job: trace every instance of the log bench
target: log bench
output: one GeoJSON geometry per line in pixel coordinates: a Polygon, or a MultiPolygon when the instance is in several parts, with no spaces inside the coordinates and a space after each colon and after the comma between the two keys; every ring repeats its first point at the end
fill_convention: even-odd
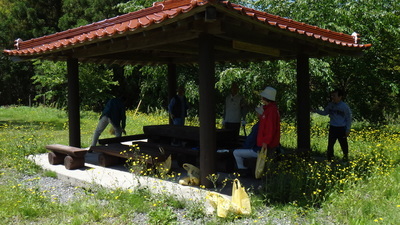
{"type": "Polygon", "coordinates": [[[106,167],[120,164],[124,163],[128,160],[138,160],[150,166],[160,162],[164,162],[168,155],[164,153],[159,150],[151,149],[152,150],[144,149],[140,148],[138,152],[131,147],[131,146],[119,144],[113,144],[106,146],[92,146],[89,150],[100,153],[98,157],[98,161],[100,166],[106,167]]]}
{"type": "Polygon", "coordinates": [[[48,155],[48,160],[51,165],[64,164],[65,168],[69,170],[77,169],[83,167],[84,167],[85,162],[85,158],[84,157],[87,152],[87,150],[75,147],[58,144],[50,144],[52,145],[47,145],[46,148],[50,151],[48,155]]]}

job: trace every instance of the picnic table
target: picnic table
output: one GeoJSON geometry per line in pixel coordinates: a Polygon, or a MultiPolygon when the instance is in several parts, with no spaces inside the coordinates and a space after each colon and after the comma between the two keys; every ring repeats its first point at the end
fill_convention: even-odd
{"type": "MultiPolygon", "coordinates": [[[[114,144],[124,142],[128,142],[132,145],[154,158],[160,157],[160,148],[164,149],[164,155],[167,156],[172,155],[172,158],[176,160],[180,166],[184,163],[190,163],[195,165],[199,164],[200,149],[199,145],[200,141],[200,128],[192,126],[157,125],[143,126],[143,134],[133,135],[121,137],[104,139],[100,139],[99,142],[102,146],[91,147],[91,150],[103,153],[101,157],[110,157],[104,152],[108,149],[114,151],[125,150],[129,149],[129,145],[122,147],[114,144]],[[174,142],[179,143],[177,146],[174,142]]],[[[217,171],[228,172],[233,171],[234,161],[232,150],[238,146],[233,145],[235,136],[234,131],[224,129],[216,129],[216,138],[217,150],[216,154],[217,160],[217,171]]],[[[120,153],[120,158],[124,157],[120,153]]],[[[113,156],[118,157],[118,155],[113,156]]]]}

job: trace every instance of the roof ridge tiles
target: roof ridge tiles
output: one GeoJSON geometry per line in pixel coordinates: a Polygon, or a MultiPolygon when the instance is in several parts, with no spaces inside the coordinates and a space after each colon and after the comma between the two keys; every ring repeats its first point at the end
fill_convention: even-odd
{"type": "Polygon", "coordinates": [[[160,23],[169,18],[173,18],[183,13],[189,12],[196,7],[208,4],[212,6],[219,6],[240,14],[270,26],[272,26],[308,37],[343,46],[355,47],[362,48],[371,46],[370,44],[366,45],[355,45],[353,36],[346,34],[325,29],[287,18],[282,17],[236,4],[229,1],[213,0],[164,0],[166,1],[155,2],[152,7],[143,9],[96,22],[45,36],[24,41],[18,42],[18,49],[14,51],[3,50],[10,54],[34,54],[34,52],[40,53],[59,48],[86,42],[117,34],[122,34],[128,31],[133,31],[141,27],[148,27],[155,23],[160,23]]]}
{"type": "Polygon", "coordinates": [[[140,17],[142,18],[138,18],[138,21],[141,25],[141,27],[146,27],[150,26],[153,22],[153,21],[146,17],[140,17]]]}
{"type": "MultiPolygon", "coordinates": [[[[223,2],[226,6],[230,7],[243,14],[242,11],[247,13],[243,13],[249,16],[253,13],[255,14],[257,18],[264,17],[267,21],[271,21],[270,17],[271,18],[275,19],[276,24],[274,23],[275,27],[277,25],[283,29],[287,29],[287,27],[292,27],[298,29],[298,27],[304,27],[315,30],[319,31],[321,35],[340,40],[341,41],[353,43],[354,40],[352,36],[350,35],[339,32],[335,32],[327,29],[321,28],[317,26],[307,24],[303,22],[299,22],[292,19],[285,18],[280,16],[271,14],[266,12],[260,11],[242,6],[237,4],[231,3],[229,1],[225,1],[223,2]],[[228,5],[224,2],[229,2],[228,5]]],[[[259,20],[262,22],[264,21],[259,20]]]]}
{"type": "Polygon", "coordinates": [[[218,2],[215,0],[164,0],[166,1],[152,3],[154,4],[152,5],[155,6],[162,5],[164,10],[174,9],[180,7],[184,5],[191,5],[192,7],[204,5],[208,3],[218,2]]]}
{"type": "Polygon", "coordinates": [[[25,41],[20,42],[21,48],[27,48],[50,42],[48,40],[53,38],[57,38],[57,40],[61,38],[72,38],[77,34],[88,33],[88,32],[106,28],[112,25],[137,18],[140,18],[150,13],[163,11],[161,6],[155,6],[147,8],[141,10],[121,15],[108,19],[106,19],[89,24],[70,29],[41,37],[32,39],[25,41]],[[30,44],[35,43],[34,46],[30,44]]]}

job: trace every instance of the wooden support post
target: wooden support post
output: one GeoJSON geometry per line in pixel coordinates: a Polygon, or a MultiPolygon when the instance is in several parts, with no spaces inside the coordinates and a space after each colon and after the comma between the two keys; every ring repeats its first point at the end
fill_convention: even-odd
{"type": "MultiPolygon", "coordinates": [[[[177,79],[176,64],[171,64],[168,64],[168,99],[167,101],[169,102],[175,96],[177,88],[177,79]]],[[[172,125],[173,123],[172,119],[170,117],[169,122],[169,124],[172,125]]]]}
{"type": "Polygon", "coordinates": [[[216,172],[216,133],[215,123],[216,115],[215,84],[215,72],[214,49],[213,36],[204,33],[199,36],[199,73],[200,95],[200,107],[199,111],[200,117],[200,166],[201,176],[200,183],[206,187],[212,187],[212,182],[206,178],[207,176],[216,172]]]}
{"type": "Polygon", "coordinates": [[[310,151],[310,106],[311,108],[310,99],[310,91],[309,84],[310,80],[309,67],[309,57],[306,55],[298,55],[297,60],[297,143],[297,147],[299,152],[308,154],[310,151]]]}
{"type": "Polygon", "coordinates": [[[69,58],[67,61],[67,67],[68,89],[68,108],[69,130],[69,145],[71,146],[81,148],[80,125],[80,113],[79,82],[79,77],[78,60],[74,58],[69,58]]]}

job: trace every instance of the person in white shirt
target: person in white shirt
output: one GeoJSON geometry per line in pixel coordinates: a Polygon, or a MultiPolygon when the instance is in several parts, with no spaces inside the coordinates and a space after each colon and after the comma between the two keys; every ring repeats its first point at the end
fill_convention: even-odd
{"type": "Polygon", "coordinates": [[[244,107],[245,103],[244,98],[240,95],[239,94],[239,88],[236,82],[231,85],[231,93],[226,97],[225,104],[223,123],[223,127],[226,129],[234,130],[234,134],[235,134],[234,140],[237,141],[238,139],[242,119],[244,120],[245,115],[244,114],[244,107]]]}

